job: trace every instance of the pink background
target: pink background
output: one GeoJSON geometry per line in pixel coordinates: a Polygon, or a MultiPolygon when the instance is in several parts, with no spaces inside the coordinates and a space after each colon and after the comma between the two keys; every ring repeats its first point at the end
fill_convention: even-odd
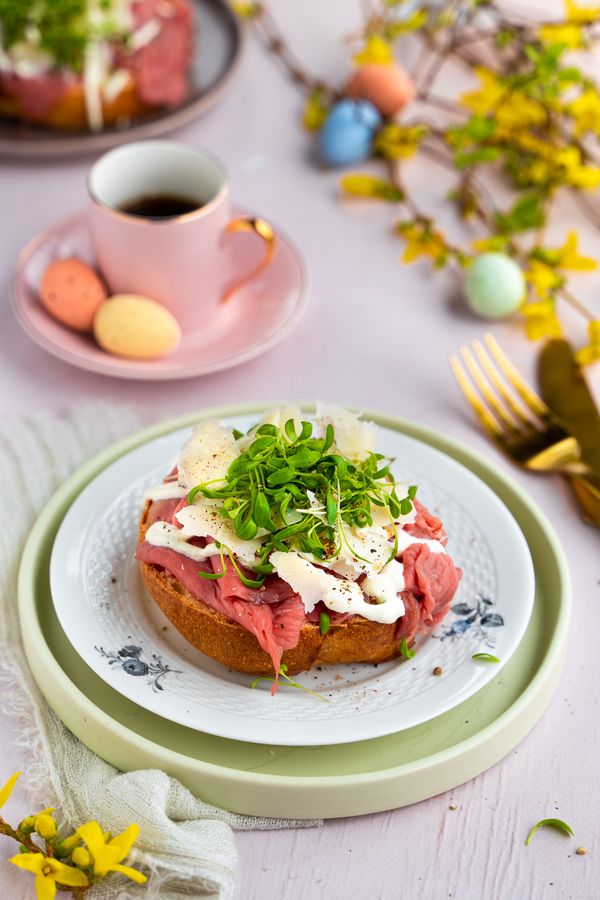
{"type": "MultiPolygon", "coordinates": [[[[599,533],[581,523],[566,485],[559,478],[539,477],[513,470],[479,434],[449,375],[447,356],[461,344],[483,332],[484,324],[465,311],[457,282],[448,273],[432,277],[426,266],[402,267],[398,260],[402,245],[390,232],[391,207],[339,204],[336,173],[323,172],[311,160],[310,142],[298,126],[299,96],[271,59],[251,40],[240,78],[218,107],[179,135],[221,155],[230,171],[233,201],[281,224],[304,252],[311,273],[312,295],[308,311],[292,335],[266,355],[238,368],[202,379],[161,384],[128,383],[77,371],[43,353],[19,330],[8,305],[8,284],[15,255],[30,236],[85,204],[85,177],[90,159],[34,165],[2,161],[0,175],[1,218],[0,390],[4,415],[63,408],[93,397],[131,403],[153,418],[224,402],[317,398],[390,411],[440,429],[474,447],[516,478],[552,520],[571,562],[575,605],[566,669],[553,702],[534,732],[505,760],[474,781],[452,792],[404,810],[330,823],[315,831],[239,834],[240,870],[238,900],[293,900],[422,897],[432,900],[512,900],[516,898],[568,898],[587,900],[598,896],[600,779],[597,764],[600,733],[597,646],[600,633],[600,592],[599,533]],[[549,830],[538,833],[528,849],[522,843],[532,823],[550,815],[565,819],[576,829],[575,841],[549,830]],[[580,844],[589,850],[584,858],[573,853],[580,844]]],[[[356,29],[357,3],[309,0],[300,5],[275,3],[275,11],[306,62],[325,76],[339,77],[346,56],[340,37],[356,29]]],[[[411,165],[406,173],[428,209],[438,212],[450,182],[446,174],[431,163],[411,165]]],[[[516,324],[502,323],[492,329],[525,374],[533,378],[536,351],[516,324]]],[[[28,763],[22,752],[15,749],[11,722],[0,722],[0,779],[28,763]]],[[[13,848],[0,843],[0,887],[11,900],[29,897],[29,882],[4,862],[13,848]]],[[[577,221],[572,206],[565,203],[549,236],[557,244],[564,240],[565,224],[577,221]]],[[[600,315],[596,276],[581,279],[581,291],[600,315]]],[[[597,251],[597,235],[580,227],[583,251],[597,251]]],[[[11,803],[11,819],[28,812],[21,791],[11,803]]],[[[600,396],[600,364],[590,374],[591,385],[600,396]]],[[[573,320],[574,335],[584,338],[579,320],[573,320]]],[[[449,216],[444,226],[457,228],[449,216]]]]}

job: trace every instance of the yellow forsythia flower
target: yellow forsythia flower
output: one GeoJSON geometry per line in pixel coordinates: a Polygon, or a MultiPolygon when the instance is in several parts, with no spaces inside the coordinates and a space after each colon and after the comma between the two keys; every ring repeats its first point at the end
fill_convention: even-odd
{"type": "Polygon", "coordinates": [[[403,263],[410,263],[422,256],[430,257],[434,262],[438,263],[442,261],[446,250],[446,246],[443,234],[432,230],[416,223],[402,223],[396,228],[406,242],[406,246],[402,258],[403,263]]]}
{"type": "Polygon", "coordinates": [[[532,259],[529,263],[528,267],[525,273],[526,280],[534,289],[536,293],[542,300],[546,299],[551,291],[561,286],[564,280],[560,276],[549,264],[537,259],[532,259]]]}
{"type": "Polygon", "coordinates": [[[575,359],[579,365],[584,366],[596,361],[600,360],[600,321],[596,320],[589,323],[588,328],[589,344],[576,352],[575,359]]]}
{"type": "Polygon", "coordinates": [[[577,165],[567,168],[566,177],[566,183],[575,187],[581,188],[585,190],[592,190],[600,186],[600,167],[594,166],[577,165]]]}
{"type": "Polygon", "coordinates": [[[481,86],[478,90],[465,93],[459,97],[459,102],[466,106],[476,113],[485,115],[491,108],[495,107],[501,97],[506,94],[506,88],[500,82],[498,76],[494,72],[483,67],[479,67],[475,69],[475,74],[479,79],[481,86]]]}
{"type": "Polygon", "coordinates": [[[543,337],[547,337],[554,338],[562,336],[562,326],[556,314],[554,301],[549,299],[536,302],[530,302],[521,307],[521,313],[526,317],[526,329],[527,337],[531,340],[537,340],[543,337]]]}
{"type": "Polygon", "coordinates": [[[235,14],[242,18],[250,19],[256,17],[260,12],[260,7],[258,3],[249,2],[245,2],[232,2],[231,7],[235,14]]]}
{"type": "Polygon", "coordinates": [[[568,232],[564,245],[556,250],[557,258],[557,266],[562,269],[580,271],[595,271],[598,267],[598,262],[592,258],[579,255],[578,244],[578,236],[576,232],[572,230],[568,232]]]}
{"type": "Polygon", "coordinates": [[[83,887],[89,884],[88,879],[84,873],[53,858],[46,857],[41,853],[25,853],[17,855],[10,859],[11,863],[24,870],[32,872],[36,876],[35,881],[36,892],[38,900],[54,900],[57,891],[56,883],[70,887],[83,887]]]}
{"type": "Polygon", "coordinates": [[[575,23],[569,23],[561,24],[557,23],[543,26],[538,29],[537,34],[540,41],[547,44],[563,44],[570,49],[576,49],[584,46],[584,35],[581,26],[575,23]]]}
{"type": "MultiPolygon", "coordinates": [[[[506,130],[511,137],[514,128],[520,136],[522,129],[528,126],[544,125],[547,119],[547,113],[541,104],[518,91],[507,87],[496,73],[483,67],[479,67],[474,70],[481,84],[478,90],[466,93],[459,98],[459,102],[477,114],[485,116],[489,114],[493,115],[498,128],[506,130]]],[[[545,149],[545,143],[539,141],[545,149]]]]}
{"type": "Polygon", "coordinates": [[[327,117],[328,111],[328,107],[324,99],[322,91],[315,91],[310,94],[305,103],[302,116],[302,123],[305,128],[310,131],[318,131],[323,125],[327,117]]]}
{"type": "Polygon", "coordinates": [[[367,38],[362,49],[353,56],[352,61],[357,65],[376,64],[385,64],[393,62],[394,58],[392,49],[389,43],[381,37],[376,35],[372,35],[367,38]]]}
{"type": "Polygon", "coordinates": [[[377,132],[373,146],[375,151],[390,159],[400,159],[412,157],[418,149],[421,141],[428,135],[428,129],[422,125],[412,126],[403,126],[396,123],[385,125],[377,132]]]}
{"type": "Polygon", "coordinates": [[[118,872],[138,883],[143,883],[148,879],[143,874],[130,867],[121,865],[122,861],[127,857],[139,833],[139,826],[135,824],[130,825],[123,833],[107,841],[98,823],[94,821],[81,826],[76,832],[87,846],[93,861],[95,875],[102,877],[113,871],[118,872]]]}
{"type": "Polygon", "coordinates": [[[566,17],[569,22],[592,23],[600,16],[600,7],[580,6],[576,3],[576,0],[564,0],[564,6],[566,17]]]}
{"type": "Polygon", "coordinates": [[[471,242],[471,247],[478,252],[502,252],[506,250],[507,242],[507,237],[503,235],[492,235],[485,238],[476,239],[471,242]]]}
{"type": "Polygon", "coordinates": [[[2,808],[5,804],[9,798],[15,786],[16,782],[22,773],[21,771],[14,773],[0,789],[0,808],[2,808]]]}
{"type": "Polygon", "coordinates": [[[363,173],[349,173],[341,178],[340,183],[343,192],[349,196],[366,197],[386,200],[390,202],[396,202],[402,199],[402,191],[392,183],[383,179],[363,173]]]}
{"type": "Polygon", "coordinates": [[[574,125],[574,129],[577,136],[590,132],[600,135],[600,96],[595,88],[590,87],[584,90],[577,98],[567,105],[567,112],[572,117],[574,125]]]}

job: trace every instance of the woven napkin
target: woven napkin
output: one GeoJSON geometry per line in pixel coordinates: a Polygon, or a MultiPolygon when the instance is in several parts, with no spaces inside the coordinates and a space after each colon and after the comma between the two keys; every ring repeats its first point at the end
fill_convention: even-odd
{"type": "Polygon", "coordinates": [[[91,752],[62,723],[45,702],[28,669],[19,632],[16,593],[18,563],[31,526],[48,498],[75,468],[100,449],[140,426],[139,415],[131,409],[93,402],[64,415],[44,413],[25,419],[15,419],[0,426],[0,694],[3,714],[19,717],[19,738],[28,784],[40,806],[55,805],[66,825],[74,827],[94,818],[106,829],[118,834],[132,822],[140,823],[140,837],[129,860],[149,874],[149,884],[140,887],[113,875],[94,889],[95,898],[180,900],[182,896],[225,900],[233,895],[237,862],[233,829],[269,829],[302,827],[319,824],[315,822],[255,818],[235,815],[202,802],[175,780],[158,770],[143,770],[123,774],[91,752]]]}

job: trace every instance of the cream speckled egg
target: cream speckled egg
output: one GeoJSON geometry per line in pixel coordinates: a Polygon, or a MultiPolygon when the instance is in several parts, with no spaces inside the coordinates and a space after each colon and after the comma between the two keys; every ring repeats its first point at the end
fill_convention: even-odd
{"type": "Polygon", "coordinates": [[[415,95],[414,85],[408,73],[399,64],[391,62],[383,64],[377,63],[367,64],[357,68],[347,83],[346,90],[347,94],[352,97],[359,97],[370,101],[385,116],[391,116],[399,112],[414,99],[415,95]]]}
{"type": "Polygon", "coordinates": [[[140,295],[120,294],[110,298],[98,309],[94,321],[94,334],[99,345],[108,352],[119,356],[137,359],[150,359],[160,357],[168,353],[179,343],[181,336],[180,328],[176,320],[170,312],[154,300],[140,295]]]}
{"type": "Polygon", "coordinates": [[[92,267],[77,258],[67,258],[54,260],[45,271],[40,283],[39,292],[41,303],[52,316],[63,324],[75,330],[84,332],[92,330],[96,311],[106,298],[107,292],[102,282],[92,267]]]}
{"type": "Polygon", "coordinates": [[[518,309],[526,295],[526,282],[520,266],[503,252],[486,252],[478,256],[466,271],[464,282],[465,293],[469,305],[474,312],[485,318],[504,318],[518,309]]]}

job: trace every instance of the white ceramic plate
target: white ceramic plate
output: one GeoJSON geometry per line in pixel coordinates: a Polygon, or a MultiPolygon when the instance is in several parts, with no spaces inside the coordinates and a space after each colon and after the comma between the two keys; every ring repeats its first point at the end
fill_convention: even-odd
{"type": "MultiPolygon", "coordinates": [[[[534,592],[533,568],[527,544],[517,523],[498,497],[476,476],[451,458],[421,442],[391,430],[379,428],[378,449],[396,458],[395,470],[401,478],[419,484],[419,498],[443,519],[449,536],[448,551],[464,573],[451,613],[433,635],[417,640],[415,657],[408,662],[326,667],[296,677],[297,681],[322,694],[327,703],[284,685],[273,698],[267,681],[251,689],[252,678],[226,669],[190,646],[163,616],[146,591],[133,558],[143,491],[170,470],[189,428],[147,442],[110,465],[83,490],[64,518],[53,547],[50,571],[51,592],[58,618],[70,642],[93,671],[120,693],[151,712],[200,731],[254,743],[313,746],[345,743],[394,733],[432,719],[472,696],[494,677],[517,648],[531,615],[534,592]],[[501,664],[483,664],[472,661],[473,653],[488,651],[499,657],[501,664]],[[443,676],[432,675],[436,666],[443,668],[443,676]]],[[[229,423],[245,430],[257,417],[234,416],[229,423]]]]}
{"type": "Polygon", "coordinates": [[[225,0],[194,0],[194,12],[196,16],[196,31],[195,52],[190,75],[190,87],[188,95],[180,105],[171,109],[163,109],[126,125],[106,127],[100,132],[63,132],[40,125],[27,125],[14,120],[0,118],[0,155],[18,158],[46,159],[77,156],[101,152],[128,141],[159,137],[192,122],[216,103],[232,82],[241,60],[244,32],[236,15],[225,0]]]}

